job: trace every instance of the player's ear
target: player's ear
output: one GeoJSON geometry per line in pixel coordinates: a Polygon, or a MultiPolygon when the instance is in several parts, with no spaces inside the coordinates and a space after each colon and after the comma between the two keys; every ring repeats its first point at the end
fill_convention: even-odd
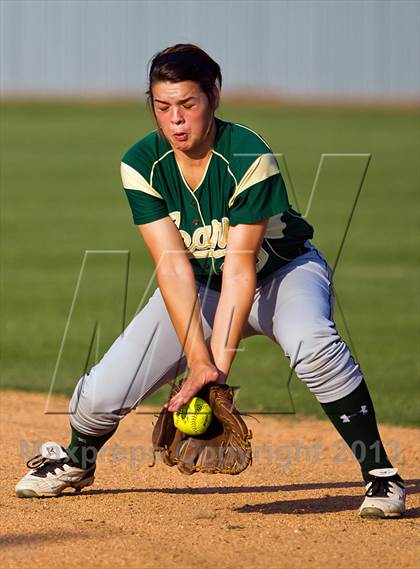
{"type": "Polygon", "coordinates": [[[158,135],[163,137],[164,138],[163,132],[158,122],[154,107],[154,104],[152,91],[150,91],[147,98],[147,105],[151,114],[156,127],[157,132],[158,130],[158,135]]]}
{"type": "Polygon", "coordinates": [[[213,100],[213,109],[215,112],[218,107],[220,102],[220,92],[217,86],[215,85],[214,85],[212,90],[213,100]]]}

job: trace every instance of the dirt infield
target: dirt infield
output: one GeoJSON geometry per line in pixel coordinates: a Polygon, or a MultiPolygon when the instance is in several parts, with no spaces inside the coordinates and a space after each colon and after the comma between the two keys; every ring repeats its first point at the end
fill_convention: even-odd
{"type": "MultiPolygon", "coordinates": [[[[388,567],[419,568],[420,455],[418,430],[383,425],[381,431],[387,448],[408,483],[408,512],[404,519],[385,521],[363,520],[356,515],[363,492],[357,465],[341,444],[335,431],[328,423],[310,419],[261,417],[247,420],[254,433],[254,465],[237,477],[204,475],[184,476],[160,463],[150,469],[150,437],[153,414],[130,414],[103,450],[94,486],[77,495],[72,492],[59,498],[20,500],[14,497],[14,484],[26,472],[25,461],[38,452],[38,445],[48,440],[68,444],[68,419],[65,414],[44,415],[46,395],[6,392],[1,393],[2,442],[0,466],[1,478],[1,520],[0,561],[4,567],[114,568],[154,568],[191,567],[195,569],[342,568],[388,567]]],[[[54,398],[54,411],[66,413],[67,405],[65,398],[54,398]]],[[[143,406],[139,411],[153,411],[143,406]]]]}

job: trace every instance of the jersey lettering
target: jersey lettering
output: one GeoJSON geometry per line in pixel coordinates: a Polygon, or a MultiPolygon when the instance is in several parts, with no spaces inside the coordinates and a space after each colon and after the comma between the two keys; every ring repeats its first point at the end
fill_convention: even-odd
{"type": "Polygon", "coordinates": [[[261,247],[258,254],[257,258],[256,267],[256,273],[260,272],[267,262],[269,258],[269,254],[261,247]]]}
{"type": "Polygon", "coordinates": [[[193,251],[198,250],[208,250],[211,246],[210,244],[211,226],[204,226],[195,230],[192,236],[192,248],[189,249],[193,251]]]}
{"type": "Polygon", "coordinates": [[[196,258],[203,258],[210,257],[219,258],[224,256],[227,242],[229,227],[229,218],[223,217],[221,221],[217,220],[212,220],[211,225],[206,225],[195,230],[192,236],[186,231],[179,229],[181,222],[181,211],[175,211],[169,213],[170,218],[172,219],[178,229],[186,247],[191,254],[196,258]]]}
{"type": "Polygon", "coordinates": [[[284,232],[287,226],[287,225],[283,220],[283,213],[270,217],[266,230],[265,238],[272,239],[282,239],[284,236],[284,232]]]}

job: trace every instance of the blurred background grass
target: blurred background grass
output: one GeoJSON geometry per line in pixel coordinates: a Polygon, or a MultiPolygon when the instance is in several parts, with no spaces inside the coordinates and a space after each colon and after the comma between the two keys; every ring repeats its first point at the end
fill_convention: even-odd
{"type": "MultiPolygon", "coordinates": [[[[3,103],[1,126],[1,185],[2,189],[1,250],[1,313],[1,387],[40,391],[48,391],[85,250],[131,250],[127,311],[128,320],[133,316],[153,272],[152,262],[133,224],[119,176],[119,159],[128,147],[154,127],[144,104],[135,102],[66,104],[66,103],[3,103]]],[[[379,420],[412,426],[419,423],[418,353],[419,345],[419,114],[417,110],[374,108],[335,108],[228,102],[222,106],[219,117],[245,124],[263,134],[275,152],[285,154],[301,211],[305,210],[321,153],[372,153],[372,160],[335,277],[335,285],[360,362],[373,395],[379,420]]],[[[53,391],[70,395],[84,368],[95,319],[101,321],[101,336],[98,354],[103,353],[121,329],[126,257],[122,255],[99,255],[89,259],[53,391]]],[[[294,375],[288,388],[289,365],[280,348],[264,338],[254,338],[244,342],[231,374],[231,383],[241,386],[237,399],[242,410],[301,413],[322,416],[322,410],[307,389],[294,375]]],[[[361,157],[327,160],[308,219],[315,225],[315,242],[333,263],[364,163],[361,157]]],[[[165,387],[146,402],[159,403],[168,395],[165,387]]],[[[338,326],[347,340],[342,320],[337,312],[338,326]]]]}

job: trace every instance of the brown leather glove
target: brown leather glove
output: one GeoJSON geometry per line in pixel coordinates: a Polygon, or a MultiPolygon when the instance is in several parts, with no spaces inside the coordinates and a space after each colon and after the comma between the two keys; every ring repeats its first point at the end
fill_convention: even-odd
{"type": "MultiPolygon", "coordinates": [[[[238,474],[247,468],[252,461],[252,451],[250,441],[252,435],[235,406],[233,402],[233,390],[228,385],[213,383],[209,383],[196,395],[209,403],[213,414],[211,423],[204,435],[194,436],[187,435],[175,428],[173,421],[173,414],[164,407],[161,411],[153,431],[152,438],[154,453],[161,452],[164,463],[169,466],[176,466],[184,474],[193,474],[197,472],[202,472],[214,474],[238,474]]],[[[179,392],[180,386],[175,386],[173,393],[179,392]]]]}

